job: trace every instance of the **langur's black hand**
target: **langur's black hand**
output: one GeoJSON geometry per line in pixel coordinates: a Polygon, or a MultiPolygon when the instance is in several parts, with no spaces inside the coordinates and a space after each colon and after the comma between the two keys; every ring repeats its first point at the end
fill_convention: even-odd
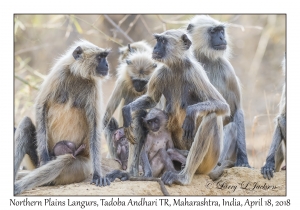
{"type": "Polygon", "coordinates": [[[106,186],[110,185],[110,181],[106,176],[104,177],[100,176],[96,173],[94,173],[91,183],[91,184],[95,184],[97,186],[101,186],[99,187],[106,186]]]}
{"type": "Polygon", "coordinates": [[[183,139],[186,139],[188,141],[193,141],[194,137],[194,133],[195,127],[194,121],[191,116],[186,116],[186,117],[183,124],[182,128],[184,131],[183,135],[183,139]]]}

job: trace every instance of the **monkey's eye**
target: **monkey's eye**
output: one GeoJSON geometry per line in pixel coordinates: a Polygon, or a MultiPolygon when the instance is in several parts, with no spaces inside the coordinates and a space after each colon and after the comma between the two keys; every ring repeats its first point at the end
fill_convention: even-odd
{"type": "Polygon", "coordinates": [[[221,32],[224,36],[224,30],[222,28],[221,32]]]}
{"type": "Polygon", "coordinates": [[[100,60],[106,57],[103,55],[99,55],[98,58],[100,60]]]}
{"type": "Polygon", "coordinates": [[[150,121],[147,122],[150,126],[152,122],[150,121]]]}
{"type": "Polygon", "coordinates": [[[156,119],[153,121],[156,123],[159,121],[156,119]]]}

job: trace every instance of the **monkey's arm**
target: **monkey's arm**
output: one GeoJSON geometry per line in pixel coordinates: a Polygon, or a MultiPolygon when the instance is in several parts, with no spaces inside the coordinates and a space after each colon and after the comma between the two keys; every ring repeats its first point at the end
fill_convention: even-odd
{"type": "Polygon", "coordinates": [[[123,118],[124,122],[124,127],[129,127],[132,121],[131,115],[131,111],[132,112],[143,109],[149,109],[155,107],[159,100],[162,94],[162,93],[157,90],[158,91],[154,91],[153,95],[144,95],[138,98],[134,101],[129,104],[124,106],[122,109],[123,118]]]}
{"type": "Polygon", "coordinates": [[[233,120],[236,125],[237,129],[237,159],[235,165],[235,166],[242,167],[249,167],[250,169],[250,166],[248,162],[248,160],[246,148],[245,134],[244,117],[243,111],[241,109],[237,109],[233,117],[233,120]]]}
{"type": "Polygon", "coordinates": [[[59,83],[60,79],[59,79],[61,76],[59,72],[51,72],[42,84],[38,95],[37,98],[35,106],[36,106],[36,126],[37,148],[37,152],[39,157],[40,165],[40,166],[46,164],[49,160],[50,162],[50,156],[48,148],[48,134],[47,136],[48,128],[47,124],[48,114],[48,102],[52,102],[54,94],[58,92],[56,87],[59,87],[59,83]]]}
{"type": "Polygon", "coordinates": [[[280,131],[280,127],[277,122],[276,124],[277,124],[273,135],[273,139],[271,145],[268,156],[267,157],[265,165],[261,168],[261,174],[263,174],[263,177],[266,178],[270,179],[273,178],[273,173],[275,169],[275,154],[279,147],[282,140],[282,136],[280,131]]]}
{"type": "Polygon", "coordinates": [[[48,149],[48,144],[47,127],[46,122],[47,124],[47,104],[45,100],[41,103],[39,103],[36,105],[36,109],[37,129],[37,149],[40,162],[40,166],[44,165],[45,164],[49,161],[50,161],[50,157],[48,149]]]}
{"type": "Polygon", "coordinates": [[[152,171],[148,157],[147,153],[146,152],[144,146],[141,152],[141,158],[143,166],[144,176],[145,177],[152,177],[152,171]]]}
{"type": "Polygon", "coordinates": [[[192,105],[188,106],[186,110],[186,117],[185,119],[182,127],[184,131],[183,138],[189,140],[187,141],[192,141],[194,136],[195,125],[195,121],[198,115],[199,116],[203,116],[208,114],[214,112],[218,115],[222,115],[227,114],[230,112],[229,105],[225,102],[224,98],[223,100],[211,100],[202,102],[192,105]]]}
{"type": "MultiPolygon", "coordinates": [[[[228,103],[233,103],[231,106],[236,108],[235,112],[230,114],[234,115],[233,116],[233,121],[236,126],[237,130],[237,159],[235,165],[235,166],[242,167],[250,167],[248,160],[246,146],[245,134],[244,115],[242,108],[241,101],[241,92],[240,83],[238,78],[235,73],[233,68],[229,62],[226,62],[228,66],[228,70],[229,76],[231,73],[231,76],[227,79],[227,83],[232,85],[227,85],[226,89],[227,89],[228,98],[231,98],[231,102],[228,103]]],[[[234,110],[233,107],[232,110],[234,110]]]]}
{"type": "Polygon", "coordinates": [[[164,85],[161,78],[164,78],[159,74],[162,74],[163,68],[156,70],[151,77],[149,81],[148,86],[147,92],[145,95],[141,96],[132,102],[122,108],[123,119],[124,121],[123,126],[125,127],[129,127],[132,121],[131,114],[131,112],[137,111],[137,110],[153,108],[159,101],[162,95],[164,85]],[[157,88],[160,87],[162,88],[157,88]]]}
{"type": "Polygon", "coordinates": [[[113,114],[119,105],[122,99],[125,94],[124,95],[125,84],[120,81],[119,83],[117,80],[117,84],[113,91],[112,95],[111,95],[107,105],[105,113],[102,121],[103,125],[103,129],[105,129],[113,114]]]}
{"type": "Polygon", "coordinates": [[[91,107],[86,108],[86,115],[88,120],[90,133],[89,135],[90,137],[90,143],[89,141],[90,147],[90,153],[92,162],[93,172],[93,177],[91,183],[95,184],[97,186],[103,186],[110,185],[110,181],[105,177],[102,176],[101,171],[101,157],[100,153],[101,145],[100,140],[101,138],[99,121],[96,119],[98,118],[97,113],[97,109],[93,103],[90,103],[87,105],[91,107]]]}

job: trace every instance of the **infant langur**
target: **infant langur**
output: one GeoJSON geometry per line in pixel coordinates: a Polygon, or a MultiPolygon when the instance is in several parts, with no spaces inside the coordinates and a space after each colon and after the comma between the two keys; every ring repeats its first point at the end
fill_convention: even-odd
{"type": "Polygon", "coordinates": [[[119,162],[122,167],[123,171],[127,169],[128,159],[129,147],[129,143],[125,135],[124,128],[120,128],[116,130],[113,135],[113,145],[115,152],[116,156],[116,160],[119,162]]]}
{"type": "Polygon", "coordinates": [[[57,142],[53,148],[52,152],[51,159],[55,159],[57,156],[62,155],[68,154],[72,154],[73,158],[76,159],[76,156],[80,154],[85,148],[86,147],[85,144],[80,145],[77,149],[76,146],[73,142],[65,140],[62,141],[58,142],[57,142]]]}
{"type": "Polygon", "coordinates": [[[188,153],[188,150],[179,150],[175,148],[171,137],[171,133],[167,129],[168,116],[165,112],[156,108],[152,108],[143,120],[144,126],[147,128],[148,132],[143,149],[141,154],[142,156],[144,168],[144,176],[149,177],[158,177],[162,175],[166,171],[172,171],[176,172],[173,162],[174,160],[180,163],[182,168],[184,167],[188,153]]]}

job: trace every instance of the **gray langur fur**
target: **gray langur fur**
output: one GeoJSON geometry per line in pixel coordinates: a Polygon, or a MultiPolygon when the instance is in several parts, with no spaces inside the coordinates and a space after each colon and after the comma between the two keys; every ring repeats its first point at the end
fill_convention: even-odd
{"type": "Polygon", "coordinates": [[[131,54],[137,52],[147,52],[151,54],[152,52],[152,48],[146,41],[142,40],[142,41],[135,42],[127,45],[128,46],[120,47],[119,50],[119,54],[120,52],[119,59],[119,63],[121,63],[125,61],[128,57],[131,54]]]}
{"type": "MultiPolygon", "coordinates": [[[[283,144],[283,142],[286,147],[286,88],[285,83],[282,90],[281,100],[280,101],[279,108],[279,112],[275,122],[275,128],[272,141],[266,161],[265,165],[261,168],[261,174],[262,172],[264,178],[268,178],[269,180],[274,177],[273,176],[274,171],[277,172],[280,170],[280,167],[284,159],[283,144]]],[[[282,68],[285,76],[286,67],[285,69],[286,64],[285,57],[282,62],[282,68]]]]}
{"type": "MultiPolygon", "coordinates": [[[[216,166],[215,170],[219,170],[223,171],[224,166],[250,167],[248,160],[246,146],[245,135],[244,116],[241,101],[241,89],[239,80],[235,73],[234,69],[228,59],[230,53],[230,49],[228,45],[229,39],[226,29],[226,24],[220,22],[206,15],[199,15],[192,18],[187,28],[187,32],[191,37],[193,44],[192,46],[195,57],[202,65],[211,83],[221,94],[229,105],[231,115],[223,118],[224,133],[224,146],[219,160],[220,166],[216,166]],[[224,160],[232,162],[236,164],[222,164],[224,160]]],[[[222,173],[213,171],[209,176],[213,179],[217,179],[222,173]]]]}
{"type": "Polygon", "coordinates": [[[144,146],[141,153],[141,156],[143,164],[144,176],[149,177],[159,177],[166,171],[176,171],[173,161],[180,163],[180,170],[186,163],[186,158],[188,154],[188,150],[179,150],[175,148],[172,140],[171,133],[167,130],[168,118],[167,114],[163,111],[157,108],[152,108],[148,113],[144,119],[143,117],[143,122],[148,131],[144,146]]]}
{"type": "Polygon", "coordinates": [[[166,184],[170,185],[173,183],[185,185],[190,183],[194,174],[199,173],[206,174],[210,172],[216,165],[221,152],[223,132],[222,121],[222,116],[230,113],[229,107],[225,100],[210,82],[203,68],[195,58],[190,48],[191,42],[187,34],[182,30],[169,30],[163,33],[154,35],[157,41],[153,51],[152,57],[156,60],[165,64],[154,72],[149,82],[147,93],[129,104],[123,107],[122,111],[124,120],[124,128],[129,127],[132,121],[132,113],[138,110],[153,108],[159,101],[162,95],[166,98],[165,111],[169,115],[168,129],[171,133],[175,148],[186,150],[190,150],[187,157],[185,168],[179,173],[169,171],[164,173],[161,179],[166,184]]]}
{"type": "MultiPolygon", "coordinates": [[[[118,107],[122,107],[133,101],[137,98],[146,93],[147,89],[147,84],[153,72],[157,66],[156,62],[152,60],[150,52],[144,52],[136,51],[128,56],[125,61],[120,64],[117,70],[117,80],[112,94],[109,99],[104,115],[102,122],[107,143],[108,144],[109,154],[112,158],[117,158],[115,151],[113,147],[113,134],[118,128],[122,126],[123,120],[121,113],[119,113],[119,117],[118,121],[112,117],[114,113],[118,107]]],[[[132,138],[126,138],[132,143],[132,138]]]]}
{"type": "Polygon", "coordinates": [[[101,169],[101,157],[100,153],[101,147],[100,141],[101,135],[101,114],[102,100],[101,81],[108,73],[108,65],[106,60],[109,50],[103,49],[85,40],[80,40],[70,47],[68,51],[56,61],[50,72],[41,87],[37,97],[35,106],[36,114],[36,128],[29,117],[25,117],[16,130],[14,173],[15,177],[20,164],[25,154],[29,154],[37,168],[21,179],[15,182],[14,187],[14,193],[18,194],[33,187],[50,184],[60,185],[83,181],[93,172],[92,182],[98,186],[104,186],[110,184],[109,180],[102,176],[101,169]],[[73,143],[77,149],[82,145],[86,147],[74,158],[73,154],[65,154],[52,157],[54,145],[64,140],[66,140],[73,143]]]}

